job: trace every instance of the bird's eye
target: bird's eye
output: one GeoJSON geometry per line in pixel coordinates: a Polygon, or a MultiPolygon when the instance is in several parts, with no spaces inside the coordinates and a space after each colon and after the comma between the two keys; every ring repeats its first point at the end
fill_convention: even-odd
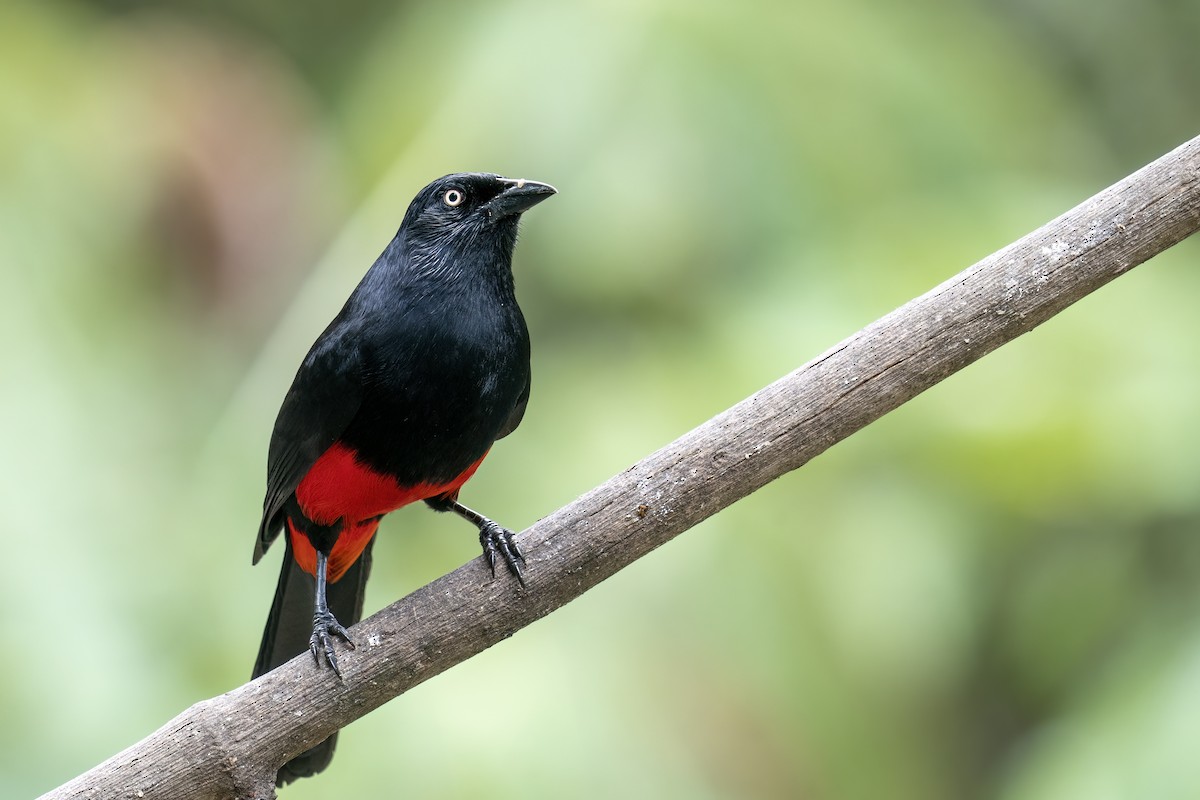
{"type": "Polygon", "coordinates": [[[450,207],[457,207],[464,201],[465,197],[464,193],[457,189],[450,189],[444,194],[443,199],[445,204],[450,207]]]}

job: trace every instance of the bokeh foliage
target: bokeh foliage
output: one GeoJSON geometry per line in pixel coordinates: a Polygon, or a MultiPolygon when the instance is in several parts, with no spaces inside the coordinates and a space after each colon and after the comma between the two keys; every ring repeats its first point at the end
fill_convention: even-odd
{"type": "MultiPolygon", "coordinates": [[[[341,3],[8,0],[0,15],[0,551],[7,645],[0,691],[0,796],[34,796],[117,752],[192,703],[245,681],[273,588],[278,555],[250,569],[269,428],[297,361],[391,234],[414,191],[443,172],[479,168],[554,182],[562,194],[529,215],[517,256],[518,289],[534,336],[535,391],[524,426],[495,450],[464,496],[509,526],[524,526],[879,316],[1200,131],[1200,5],[1171,2],[697,1],[341,3]]],[[[348,729],[329,773],[286,790],[284,797],[1002,798],[1012,800],[1193,797],[1200,789],[1200,425],[1200,280],[1192,241],[1141,268],[641,562],[514,639],[419,688],[348,729]]],[[[367,605],[373,610],[477,554],[463,524],[413,508],[386,522],[367,605]]]]}

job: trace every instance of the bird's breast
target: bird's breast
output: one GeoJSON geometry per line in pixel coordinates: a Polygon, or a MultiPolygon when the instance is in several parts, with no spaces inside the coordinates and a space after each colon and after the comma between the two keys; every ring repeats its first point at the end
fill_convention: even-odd
{"type": "Polygon", "coordinates": [[[362,407],[342,438],[370,467],[404,482],[446,483],[459,475],[487,451],[519,401],[529,381],[528,340],[523,321],[498,314],[468,316],[448,314],[377,342],[367,355],[362,407]]]}

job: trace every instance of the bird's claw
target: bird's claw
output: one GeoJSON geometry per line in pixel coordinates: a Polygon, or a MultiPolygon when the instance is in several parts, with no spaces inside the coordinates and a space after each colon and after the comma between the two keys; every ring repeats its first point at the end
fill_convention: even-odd
{"type": "Polygon", "coordinates": [[[525,560],[514,538],[513,532],[506,529],[488,519],[480,529],[480,543],[493,577],[495,577],[497,556],[502,557],[509,570],[517,579],[522,587],[526,586],[521,567],[525,560]]]}
{"type": "Polygon", "coordinates": [[[322,666],[322,656],[336,675],[341,678],[340,670],[338,665],[332,637],[340,638],[349,649],[354,650],[355,646],[347,630],[329,610],[314,613],[313,624],[313,632],[310,638],[309,648],[318,667],[322,666]]]}

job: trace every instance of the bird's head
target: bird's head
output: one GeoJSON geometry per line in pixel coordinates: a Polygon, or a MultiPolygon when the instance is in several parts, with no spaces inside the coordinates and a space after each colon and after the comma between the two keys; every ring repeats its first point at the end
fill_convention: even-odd
{"type": "MultiPolygon", "coordinates": [[[[454,259],[475,256],[497,255],[507,261],[515,244],[518,221],[522,213],[557,192],[550,184],[522,179],[511,179],[488,173],[460,173],[445,176],[434,181],[419,192],[410,205],[402,223],[399,234],[409,255],[420,261],[454,259]]],[[[426,263],[427,268],[446,265],[426,263]]]]}

